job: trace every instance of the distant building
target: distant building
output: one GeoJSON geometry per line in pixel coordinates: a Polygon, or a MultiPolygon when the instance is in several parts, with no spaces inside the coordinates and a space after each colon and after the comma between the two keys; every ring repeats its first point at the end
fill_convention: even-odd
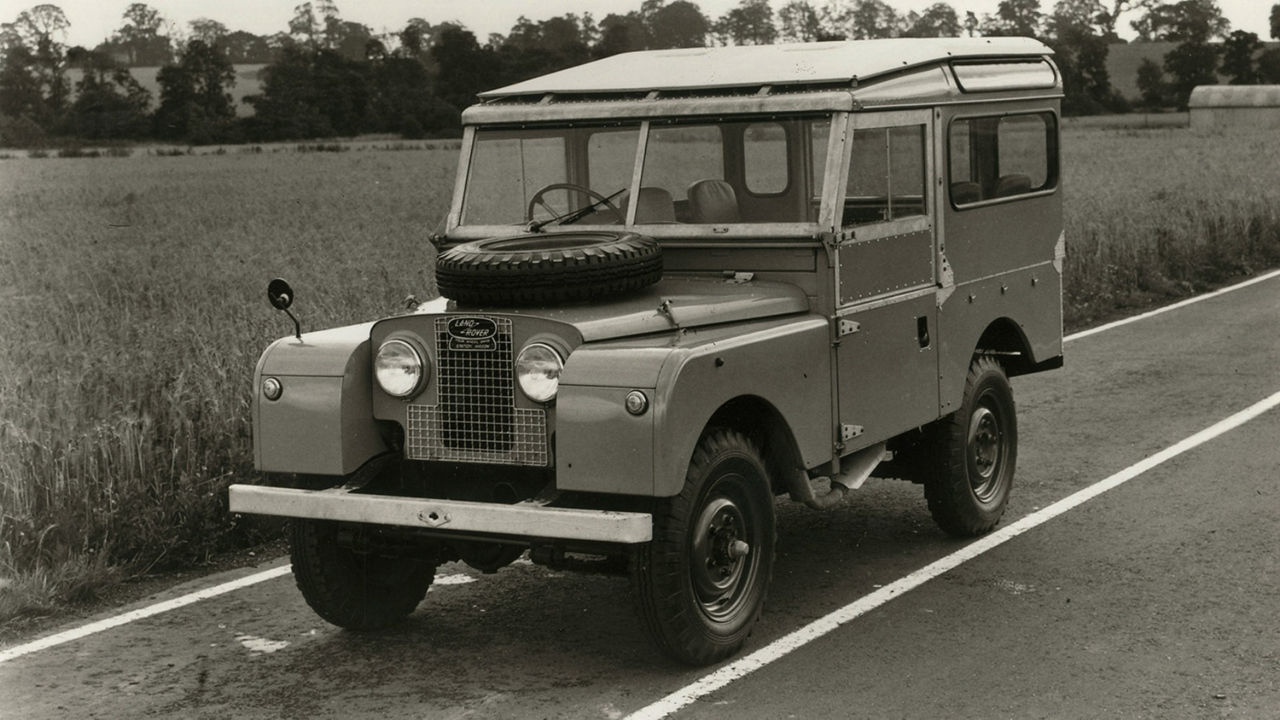
{"type": "Polygon", "coordinates": [[[1201,130],[1244,128],[1252,129],[1263,128],[1280,129],[1280,85],[1207,85],[1194,88],[1189,98],[1190,124],[1192,128],[1201,130]]]}

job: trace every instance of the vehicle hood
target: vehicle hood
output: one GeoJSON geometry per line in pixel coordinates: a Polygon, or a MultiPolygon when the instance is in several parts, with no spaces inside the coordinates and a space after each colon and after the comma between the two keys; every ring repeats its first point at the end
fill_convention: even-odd
{"type": "Polygon", "coordinates": [[[699,276],[666,276],[657,283],[639,292],[591,303],[539,308],[482,307],[470,306],[459,308],[455,302],[441,298],[422,304],[417,311],[424,313],[455,312],[497,313],[516,316],[534,316],[572,325],[586,342],[614,339],[659,332],[806,312],[809,308],[808,299],[800,288],[787,283],[699,276]]]}

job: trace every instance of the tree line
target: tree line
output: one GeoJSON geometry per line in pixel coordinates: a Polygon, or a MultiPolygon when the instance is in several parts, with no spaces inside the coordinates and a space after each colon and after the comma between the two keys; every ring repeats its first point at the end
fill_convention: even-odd
{"type": "MultiPolygon", "coordinates": [[[[1137,75],[1144,106],[1184,106],[1194,85],[1218,82],[1219,71],[1234,83],[1280,83],[1280,49],[1266,49],[1257,34],[1230,29],[1215,0],[1057,0],[1046,13],[1039,0],[1001,0],[993,14],[958,13],[948,2],[937,2],[920,11],[902,13],[883,0],[790,0],[775,11],[767,0],[744,0],[716,19],[688,0],[643,0],[637,10],[596,19],[589,12],[537,20],[521,16],[509,32],[481,39],[459,23],[410,19],[400,31],[378,34],[363,24],[344,20],[333,0],[313,0],[296,6],[286,29],[267,37],[230,29],[218,21],[201,17],[180,29],[147,4],[130,3],[111,37],[92,49],[64,44],[70,22],[56,4],[36,5],[0,27],[0,146],[32,146],[63,137],[94,141],[155,139],[194,143],[264,141],[394,132],[412,138],[457,133],[460,111],[475,100],[475,93],[595,59],[633,50],[897,37],[1027,36],[1040,38],[1054,49],[1066,90],[1064,113],[1073,114],[1126,111],[1129,103],[1112,88],[1106,65],[1108,46],[1121,41],[1116,28],[1122,14],[1137,15],[1130,24],[1139,42],[1168,41],[1177,44],[1159,63],[1146,60],[1137,75]],[[234,64],[261,64],[260,93],[245,98],[254,114],[238,118],[229,90],[236,84],[234,64]],[[130,68],[157,66],[158,99],[134,78],[130,68]],[[80,75],[73,88],[68,70],[80,75]]],[[[1280,39],[1280,2],[1270,8],[1270,36],[1280,39]]]]}

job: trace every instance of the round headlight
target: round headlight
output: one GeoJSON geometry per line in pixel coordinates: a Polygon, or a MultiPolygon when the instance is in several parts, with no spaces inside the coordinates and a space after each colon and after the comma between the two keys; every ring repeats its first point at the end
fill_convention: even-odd
{"type": "Polygon", "coordinates": [[[545,403],[551,401],[557,394],[559,377],[563,369],[563,362],[557,352],[549,346],[541,343],[532,343],[524,348],[518,356],[515,365],[515,373],[522,392],[530,399],[536,402],[545,403]]]}
{"type": "Polygon", "coordinates": [[[383,391],[395,397],[407,397],[415,393],[424,383],[425,374],[424,360],[418,351],[406,341],[393,339],[382,344],[377,353],[374,362],[374,372],[376,380],[383,391]]]}

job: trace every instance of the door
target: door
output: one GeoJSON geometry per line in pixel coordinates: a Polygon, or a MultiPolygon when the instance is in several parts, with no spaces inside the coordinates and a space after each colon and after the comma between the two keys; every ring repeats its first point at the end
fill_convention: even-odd
{"type": "Polygon", "coordinates": [[[838,397],[840,435],[846,451],[870,445],[935,419],[938,411],[936,265],[933,189],[935,173],[932,114],[926,110],[850,115],[851,133],[845,147],[847,169],[843,194],[842,231],[836,254],[838,397]]]}

